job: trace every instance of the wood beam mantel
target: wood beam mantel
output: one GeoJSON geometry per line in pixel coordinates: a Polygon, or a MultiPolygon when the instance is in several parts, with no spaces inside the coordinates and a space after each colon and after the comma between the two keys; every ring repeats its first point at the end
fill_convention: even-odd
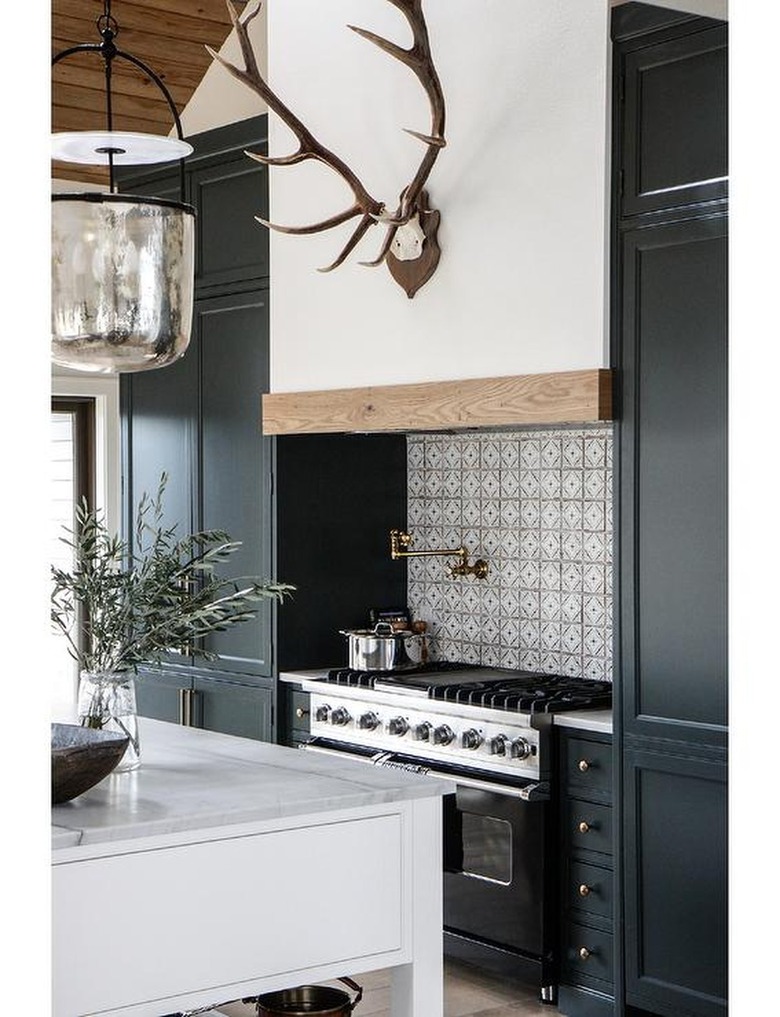
{"type": "Polygon", "coordinates": [[[609,370],[596,369],[553,373],[288,393],[272,393],[263,395],[263,434],[270,435],[313,433],[427,431],[602,421],[612,419],[612,376],[609,370]]]}

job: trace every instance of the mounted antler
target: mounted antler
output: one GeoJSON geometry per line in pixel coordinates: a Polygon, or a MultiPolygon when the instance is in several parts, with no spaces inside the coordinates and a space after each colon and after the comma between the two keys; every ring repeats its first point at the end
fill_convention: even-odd
{"type": "Polygon", "coordinates": [[[360,220],[336,259],[321,271],[328,272],[341,265],[373,224],[381,221],[387,229],[378,257],[363,265],[376,266],[386,261],[391,272],[410,298],[431,277],[438,263],[440,251],[435,237],[441,214],[428,208],[424,187],[440,150],[446,143],[444,136],[445,112],[443,92],[433,61],[421,0],[388,0],[406,16],[412,32],[413,45],[406,49],[372,32],[350,25],[350,29],[402,62],[415,73],[429,98],[432,116],[431,130],[428,134],[405,129],[427,147],[413,179],[401,192],[398,206],[394,213],[388,214],[385,203],[373,197],[350,167],[316,139],[300,120],[270,88],[261,75],[248,33],[248,26],[260,11],[261,3],[241,20],[231,0],[225,0],[237,34],[244,63],[244,69],[232,65],[208,46],[209,53],[236,78],[251,88],[292,131],[298,142],[298,150],[287,156],[273,157],[247,152],[248,156],[268,166],[294,165],[312,159],[329,167],[341,177],[353,192],[354,200],[348,209],[319,222],[301,227],[283,226],[258,218],[259,222],[271,229],[288,234],[303,235],[326,231],[359,216],[360,220]]]}

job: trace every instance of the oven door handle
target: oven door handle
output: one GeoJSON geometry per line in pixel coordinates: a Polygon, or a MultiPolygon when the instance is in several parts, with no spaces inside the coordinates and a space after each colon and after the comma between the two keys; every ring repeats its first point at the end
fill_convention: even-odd
{"type": "Polygon", "coordinates": [[[346,757],[372,765],[395,768],[419,773],[457,785],[487,792],[513,797],[525,801],[546,801],[550,799],[549,786],[546,782],[529,782],[524,785],[507,785],[460,773],[449,773],[432,769],[423,762],[419,764],[407,764],[396,760],[391,753],[381,751],[371,756],[363,756],[319,745],[310,742],[301,744],[299,749],[342,758],[346,757]]]}

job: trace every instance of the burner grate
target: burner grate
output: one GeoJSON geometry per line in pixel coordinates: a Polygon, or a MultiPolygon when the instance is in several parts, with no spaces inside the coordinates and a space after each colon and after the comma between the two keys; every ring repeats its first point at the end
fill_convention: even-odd
{"type": "Polygon", "coordinates": [[[429,689],[429,698],[449,702],[522,713],[552,713],[595,708],[609,708],[612,703],[612,684],[588,679],[554,675],[525,674],[504,679],[440,685],[429,689]]]}
{"type": "Polygon", "coordinates": [[[405,676],[430,673],[443,673],[449,671],[461,671],[466,667],[472,670],[478,670],[478,666],[449,661],[431,661],[395,670],[382,670],[362,671],[347,667],[328,670],[327,681],[335,684],[363,688],[373,688],[376,680],[397,678],[401,674],[405,676]]]}

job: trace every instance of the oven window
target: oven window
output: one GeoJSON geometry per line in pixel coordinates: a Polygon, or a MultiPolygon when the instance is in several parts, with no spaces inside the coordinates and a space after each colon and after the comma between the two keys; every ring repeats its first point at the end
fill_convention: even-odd
{"type": "Polygon", "coordinates": [[[462,871],[464,875],[507,885],[512,882],[512,828],[509,822],[491,817],[467,812],[460,812],[462,836],[462,871]]]}

